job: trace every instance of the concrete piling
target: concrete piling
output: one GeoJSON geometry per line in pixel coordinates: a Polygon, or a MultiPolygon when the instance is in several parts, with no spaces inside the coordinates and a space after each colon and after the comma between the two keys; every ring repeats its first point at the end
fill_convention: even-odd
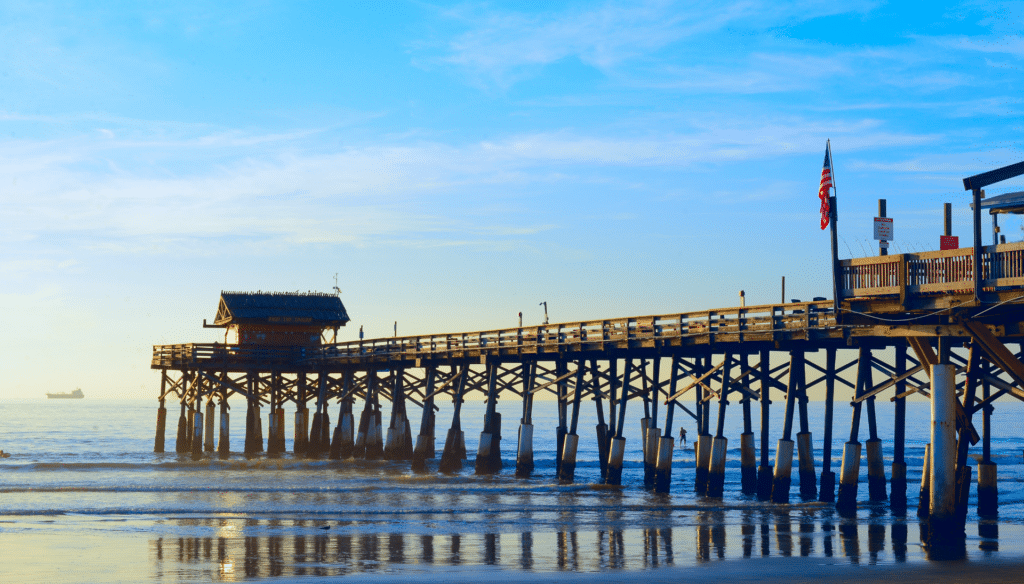
{"type": "Polygon", "coordinates": [[[563,442],[562,463],[559,478],[560,482],[567,483],[573,483],[576,464],[577,447],[579,439],[578,435],[570,433],[566,435],[563,442]]]}
{"type": "Polygon", "coordinates": [[[218,443],[218,453],[223,456],[230,454],[230,430],[228,406],[226,399],[222,399],[220,403],[220,431],[218,443]]]}
{"type": "Polygon", "coordinates": [[[856,508],[862,444],[858,442],[846,442],[844,447],[840,475],[840,483],[836,503],[836,507],[842,511],[849,511],[856,508]]]}
{"type": "Polygon", "coordinates": [[[757,478],[756,457],[754,436],[754,432],[746,432],[740,435],[741,465],[741,490],[743,494],[750,495],[756,494],[757,490],[757,478]]]}
{"type": "Polygon", "coordinates": [[[215,435],[214,431],[216,422],[216,407],[212,400],[207,402],[205,418],[205,433],[204,452],[214,452],[215,448],[215,435]]]}
{"type": "Polygon", "coordinates": [[[203,442],[204,416],[198,407],[193,414],[193,432],[191,444],[191,455],[193,460],[201,459],[203,455],[203,442]]]}
{"type": "Polygon", "coordinates": [[[330,447],[329,458],[333,460],[344,459],[353,455],[355,444],[355,431],[353,415],[353,403],[351,399],[346,399],[341,402],[339,406],[338,424],[335,428],[330,443],[330,447]]]}
{"type": "Polygon", "coordinates": [[[645,488],[650,489],[654,489],[658,449],[660,437],[660,432],[657,427],[649,424],[646,430],[643,449],[644,461],[644,480],[645,488]]]}
{"type": "Polygon", "coordinates": [[[907,466],[905,462],[893,462],[891,466],[891,472],[890,487],[891,489],[890,502],[892,509],[896,512],[902,513],[906,509],[907,503],[906,488],[907,490],[907,466]]]}
{"type": "Polygon", "coordinates": [[[296,455],[306,455],[309,447],[309,409],[303,405],[303,407],[297,409],[294,416],[293,453],[296,455]]]}
{"type": "Polygon", "coordinates": [[[609,452],[608,467],[608,476],[605,484],[614,485],[621,485],[621,480],[626,439],[622,437],[616,437],[611,440],[609,452]]]}
{"type": "Polygon", "coordinates": [[[447,433],[441,459],[439,463],[439,472],[448,473],[456,472],[462,469],[465,452],[464,436],[461,427],[461,408],[466,385],[467,369],[464,365],[460,372],[456,390],[453,395],[454,410],[452,424],[447,433]]]}
{"type": "Polygon", "coordinates": [[[813,450],[812,436],[810,432],[799,432],[797,436],[798,462],[801,497],[805,499],[817,499],[816,471],[813,450]]]}
{"type": "Polygon", "coordinates": [[[181,454],[189,451],[188,445],[189,443],[187,414],[186,411],[186,405],[182,402],[179,416],[175,447],[176,453],[181,454]]]}
{"type": "Polygon", "coordinates": [[[932,413],[930,494],[929,521],[938,532],[955,530],[956,514],[956,460],[955,415],[956,400],[954,380],[955,373],[952,365],[940,364],[931,366],[932,395],[931,399],[932,413]]]}
{"type": "Polygon", "coordinates": [[[880,439],[868,439],[865,444],[867,463],[869,494],[870,501],[884,501],[887,499],[886,478],[884,471],[884,462],[882,454],[882,444],[880,439]]]}
{"type": "Polygon", "coordinates": [[[519,429],[517,451],[516,476],[523,477],[529,476],[534,468],[533,445],[533,430],[534,428],[532,424],[522,423],[519,429]]]}
{"type": "Polygon", "coordinates": [[[998,496],[997,473],[997,464],[990,462],[982,462],[978,464],[978,485],[977,489],[978,507],[978,515],[984,517],[995,517],[998,513],[998,496]]]}
{"type": "Polygon", "coordinates": [[[788,503],[791,483],[792,466],[794,443],[792,440],[780,439],[777,444],[776,455],[773,478],[771,500],[776,503],[788,503]]]}
{"type": "Polygon", "coordinates": [[[918,517],[925,518],[929,516],[931,487],[930,485],[932,457],[931,456],[931,444],[927,444],[925,447],[922,469],[922,476],[919,495],[919,506],[917,512],[918,517]]]}
{"type": "Polygon", "coordinates": [[[671,487],[672,457],[675,443],[674,438],[666,436],[659,437],[657,459],[656,463],[655,492],[662,493],[670,493],[671,487]]]}
{"type": "Polygon", "coordinates": [[[708,491],[708,483],[713,437],[709,434],[700,434],[695,443],[695,462],[696,466],[695,473],[695,492],[699,495],[707,495],[708,491]]]}
{"type": "Polygon", "coordinates": [[[707,496],[717,498],[723,497],[724,487],[726,459],[728,444],[728,439],[724,437],[715,437],[712,441],[708,470],[708,477],[707,496]]]}
{"type": "Polygon", "coordinates": [[[165,431],[167,410],[162,401],[158,411],[154,447],[154,453],[163,453],[165,450],[165,431]]]}

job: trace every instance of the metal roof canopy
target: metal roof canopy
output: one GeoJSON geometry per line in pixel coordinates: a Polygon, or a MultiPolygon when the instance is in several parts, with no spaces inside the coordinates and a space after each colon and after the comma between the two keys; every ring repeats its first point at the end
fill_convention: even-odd
{"type": "Polygon", "coordinates": [[[980,274],[982,241],[981,236],[981,212],[982,204],[980,196],[981,189],[989,185],[1016,177],[1024,174],[1024,162],[1020,162],[963,179],[964,189],[972,191],[973,199],[971,207],[973,211],[974,243],[973,256],[975,301],[981,302],[981,282],[980,274]]]}
{"type": "MultiPolygon", "coordinates": [[[[992,214],[1024,214],[1024,191],[1017,191],[987,198],[981,201],[981,210],[987,210],[992,214]]],[[[973,202],[970,207],[973,209],[973,202]]]]}

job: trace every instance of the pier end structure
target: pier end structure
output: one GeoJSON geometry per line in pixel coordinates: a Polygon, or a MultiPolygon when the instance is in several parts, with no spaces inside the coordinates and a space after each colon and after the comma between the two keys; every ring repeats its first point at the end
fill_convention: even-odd
{"type": "MultiPolygon", "coordinates": [[[[261,292],[222,292],[213,324],[202,323],[204,328],[224,329],[224,343],[178,345],[164,358],[172,361],[201,359],[205,365],[176,381],[170,380],[165,369],[161,382],[160,409],[158,413],[158,431],[154,451],[163,452],[162,422],[166,416],[164,402],[169,395],[176,395],[180,401],[183,415],[186,410],[194,413],[185,426],[195,428],[194,432],[183,431],[179,421],[178,452],[185,452],[184,441],[191,442],[202,434],[201,401],[207,399],[206,442],[187,449],[197,453],[214,451],[212,411],[215,400],[221,403],[220,454],[228,454],[227,399],[233,392],[247,395],[257,418],[248,422],[259,425],[259,407],[263,401],[269,402],[271,438],[267,451],[280,452],[284,446],[283,410],[279,411],[284,399],[294,400],[303,420],[296,419],[296,429],[305,428],[308,417],[307,400],[315,395],[307,389],[305,369],[300,363],[308,356],[313,356],[324,344],[336,342],[338,329],[351,321],[338,295],[314,292],[301,293],[261,292]],[[240,367],[247,370],[249,378],[246,389],[228,379],[228,371],[237,371],[240,367]],[[299,373],[292,387],[282,387],[281,368],[299,373]],[[267,386],[267,400],[260,400],[256,388],[262,384],[267,386]]],[[[250,427],[246,451],[252,453],[263,450],[253,444],[258,440],[262,445],[262,432],[250,427]]],[[[295,444],[296,449],[304,449],[307,442],[300,431],[295,444]]]]}

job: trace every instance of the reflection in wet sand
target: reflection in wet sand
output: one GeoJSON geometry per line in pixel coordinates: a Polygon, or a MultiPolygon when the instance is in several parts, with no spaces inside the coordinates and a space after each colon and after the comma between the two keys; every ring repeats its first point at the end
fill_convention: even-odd
{"type": "MultiPolygon", "coordinates": [[[[149,543],[158,577],[170,574],[227,581],[272,577],[312,575],[322,577],[434,566],[491,565],[526,572],[625,570],[650,569],[692,563],[696,564],[728,559],[775,556],[839,557],[851,564],[895,563],[969,557],[965,539],[938,547],[929,543],[926,530],[914,530],[920,537],[913,541],[908,524],[901,518],[869,517],[867,521],[804,510],[747,510],[730,514],[720,510],[705,510],[689,517],[690,525],[630,529],[584,530],[422,534],[365,532],[368,526],[349,522],[329,522],[321,520],[179,519],[175,526],[193,533],[207,529],[216,534],[208,537],[158,537],[149,543]]],[[[999,525],[995,522],[978,523],[979,558],[989,557],[999,551],[999,525]]]]}

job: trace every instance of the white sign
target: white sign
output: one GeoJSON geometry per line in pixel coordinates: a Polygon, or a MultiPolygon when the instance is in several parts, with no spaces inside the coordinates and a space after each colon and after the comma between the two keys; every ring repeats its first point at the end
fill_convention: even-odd
{"type": "Polygon", "coordinates": [[[874,217],[874,240],[889,241],[893,240],[893,219],[886,217],[874,217]]]}
{"type": "Polygon", "coordinates": [[[885,240],[880,240],[879,245],[880,249],[888,249],[889,245],[889,242],[885,240]]]}

